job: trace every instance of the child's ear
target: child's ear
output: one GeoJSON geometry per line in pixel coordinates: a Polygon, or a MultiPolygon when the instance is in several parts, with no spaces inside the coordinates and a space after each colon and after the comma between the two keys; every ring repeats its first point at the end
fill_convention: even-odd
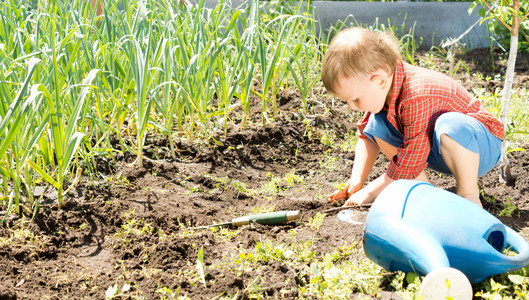
{"type": "Polygon", "coordinates": [[[383,69],[379,69],[377,70],[371,74],[370,79],[371,82],[376,86],[381,88],[384,89],[388,83],[389,77],[386,71],[382,70],[383,69]]]}
{"type": "Polygon", "coordinates": [[[370,77],[370,81],[377,87],[384,89],[387,83],[387,79],[381,76],[377,75],[373,75],[370,77]]]}

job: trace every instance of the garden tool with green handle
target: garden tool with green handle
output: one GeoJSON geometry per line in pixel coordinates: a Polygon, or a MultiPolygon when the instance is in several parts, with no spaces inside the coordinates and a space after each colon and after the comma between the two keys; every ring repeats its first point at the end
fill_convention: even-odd
{"type": "Polygon", "coordinates": [[[271,212],[255,214],[247,216],[240,217],[232,219],[230,222],[221,223],[198,227],[188,228],[191,229],[205,229],[215,227],[222,227],[226,226],[237,227],[248,224],[253,223],[257,223],[267,225],[278,225],[286,223],[290,221],[297,220],[300,218],[300,211],[278,211],[276,212],[271,212]]]}

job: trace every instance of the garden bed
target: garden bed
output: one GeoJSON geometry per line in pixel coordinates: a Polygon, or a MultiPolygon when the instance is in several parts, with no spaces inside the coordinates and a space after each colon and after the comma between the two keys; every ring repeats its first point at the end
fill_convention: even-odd
{"type": "MultiPolygon", "coordinates": [[[[127,155],[97,163],[102,178],[96,181],[83,178],[62,210],[57,208],[56,195],[46,194],[36,218],[9,218],[0,231],[0,299],[51,298],[99,299],[109,297],[153,298],[184,296],[194,299],[231,298],[289,298],[333,296],[340,297],[340,288],[332,288],[333,271],[329,264],[351,272],[340,276],[349,280],[339,286],[347,288],[345,294],[398,299],[410,285],[398,274],[383,271],[365,258],[362,248],[362,226],[352,226],[338,221],[335,214],[320,214],[324,210],[335,206],[325,199],[338,183],[345,181],[350,171],[354,155],[350,141],[354,121],[359,117],[323,94],[311,101],[312,113],[305,121],[299,113],[300,104],[296,91],[288,90],[280,93],[280,115],[270,125],[247,128],[231,127],[226,137],[216,136],[217,143],[178,143],[179,155],[176,160],[169,158],[166,140],[148,138],[146,153],[152,158],[141,168],[129,165],[136,157],[127,155]],[[186,228],[227,221],[236,217],[269,210],[300,210],[302,218],[282,226],[250,225],[235,229],[190,230],[186,228]]],[[[513,187],[499,184],[496,169],[479,180],[484,207],[525,237],[529,238],[529,153],[518,151],[511,156],[512,172],[518,179],[513,187]]],[[[488,49],[478,49],[459,57],[469,69],[455,77],[469,89],[484,88],[492,93],[501,84],[501,79],[494,78],[488,49]],[[490,75],[491,79],[474,77],[475,73],[490,75]]],[[[514,87],[529,89],[528,56],[520,53],[514,87]]],[[[430,173],[434,185],[452,191],[456,190],[453,178],[430,173]]],[[[369,181],[384,172],[388,162],[380,155],[369,181]]],[[[496,72],[502,69],[502,60],[495,52],[496,72]]],[[[439,68],[448,68],[444,60],[434,57],[439,68]]],[[[474,285],[475,292],[488,287],[484,285],[474,285]]],[[[432,60],[421,52],[421,61],[432,60]]]]}

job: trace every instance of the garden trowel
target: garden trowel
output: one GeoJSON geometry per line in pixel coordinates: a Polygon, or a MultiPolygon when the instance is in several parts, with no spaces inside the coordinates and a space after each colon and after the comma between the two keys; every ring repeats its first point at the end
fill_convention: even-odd
{"type": "Polygon", "coordinates": [[[247,216],[240,217],[232,219],[230,222],[221,223],[198,227],[188,228],[191,229],[205,229],[215,227],[221,227],[226,226],[237,227],[248,224],[253,223],[257,223],[267,225],[276,225],[283,224],[289,221],[298,220],[300,217],[300,211],[278,211],[276,212],[271,212],[255,214],[247,216]]]}

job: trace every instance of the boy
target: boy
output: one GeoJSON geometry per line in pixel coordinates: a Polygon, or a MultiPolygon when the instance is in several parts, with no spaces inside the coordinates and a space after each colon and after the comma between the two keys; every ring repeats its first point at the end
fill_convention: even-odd
{"type": "Polygon", "coordinates": [[[386,186],[397,179],[414,179],[429,182],[425,167],[456,177],[457,194],[481,207],[477,179],[491,170],[500,159],[504,129],[503,124],[491,115],[479,101],[454,80],[440,73],[408,64],[402,60],[398,51],[398,42],[394,36],[388,33],[379,33],[357,27],[347,29],[337,34],[330,44],[323,62],[322,80],[327,91],[347,103],[350,109],[365,112],[363,119],[357,123],[360,134],[355,150],[355,156],[351,176],[343,190],[337,190],[329,196],[331,201],[346,199],[345,206],[371,203],[386,186]],[[381,150],[390,161],[386,173],[362,187],[381,150]]]}

